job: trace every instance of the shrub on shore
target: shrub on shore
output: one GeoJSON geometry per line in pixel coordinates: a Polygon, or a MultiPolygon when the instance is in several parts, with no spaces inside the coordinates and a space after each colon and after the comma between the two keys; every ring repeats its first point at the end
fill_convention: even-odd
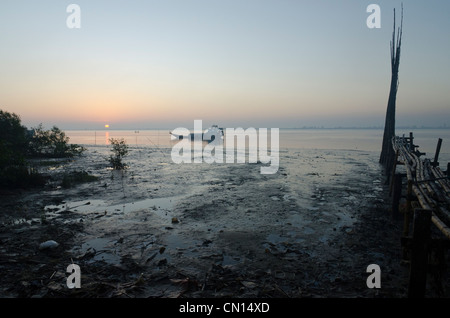
{"type": "Polygon", "coordinates": [[[58,127],[54,126],[49,130],[44,130],[41,123],[39,126],[33,129],[32,137],[30,139],[29,150],[31,157],[42,157],[61,158],[72,157],[76,155],[80,155],[85,149],[84,147],[74,144],[69,144],[69,137],[66,136],[64,132],[59,129],[58,127]]]}
{"type": "Polygon", "coordinates": [[[44,130],[42,124],[33,130],[29,130],[22,125],[20,117],[15,114],[0,110],[0,188],[27,188],[37,186],[41,186],[45,184],[45,178],[27,162],[27,159],[38,157],[49,157],[58,158],[71,157],[82,154],[85,149],[78,145],[69,144],[69,139],[64,132],[55,126],[50,130],[44,130]]]}
{"type": "Polygon", "coordinates": [[[128,155],[129,149],[128,151],[128,146],[123,138],[121,139],[110,138],[110,142],[112,146],[111,152],[114,153],[109,157],[109,161],[113,168],[117,170],[121,170],[126,169],[127,165],[122,161],[123,158],[128,155]]]}

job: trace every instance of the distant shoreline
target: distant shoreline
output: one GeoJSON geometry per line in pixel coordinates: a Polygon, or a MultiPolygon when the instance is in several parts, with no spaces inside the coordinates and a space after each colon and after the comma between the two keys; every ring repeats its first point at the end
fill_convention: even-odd
{"type": "MultiPolygon", "coordinates": [[[[281,130],[383,130],[383,127],[321,127],[307,126],[309,127],[287,128],[278,128],[281,130]]],[[[101,128],[97,129],[89,128],[77,128],[79,129],[74,128],[64,129],[66,131],[143,131],[154,130],[159,131],[164,130],[170,131],[174,129],[173,127],[169,128],[117,128],[113,129],[109,128],[101,128]]],[[[429,127],[421,126],[423,127],[407,126],[400,126],[395,128],[398,130],[402,130],[406,129],[411,130],[450,130],[450,127],[429,127]]],[[[240,126],[245,129],[249,127],[244,127],[240,126]]]]}

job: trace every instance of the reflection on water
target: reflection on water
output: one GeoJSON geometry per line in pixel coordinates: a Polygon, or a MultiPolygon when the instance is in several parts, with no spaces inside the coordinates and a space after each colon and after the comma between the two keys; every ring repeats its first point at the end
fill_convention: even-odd
{"type": "Polygon", "coordinates": [[[117,139],[124,138],[127,144],[131,145],[142,146],[156,145],[159,146],[171,146],[170,136],[168,130],[146,130],[142,131],[114,130],[103,131],[83,130],[69,130],[65,133],[70,139],[71,143],[86,145],[99,145],[103,144],[108,145],[110,144],[109,139],[113,138],[117,139]]]}

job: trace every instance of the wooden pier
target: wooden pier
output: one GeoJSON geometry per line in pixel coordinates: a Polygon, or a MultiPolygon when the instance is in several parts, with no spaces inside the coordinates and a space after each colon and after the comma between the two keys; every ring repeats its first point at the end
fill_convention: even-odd
{"type": "Polygon", "coordinates": [[[414,145],[414,138],[412,133],[407,137],[401,137],[395,136],[392,141],[393,148],[395,152],[395,159],[390,180],[390,194],[392,198],[392,214],[396,218],[403,216],[404,222],[402,240],[402,245],[404,253],[403,257],[410,265],[410,271],[408,297],[424,297],[426,292],[427,276],[431,268],[444,267],[445,253],[450,246],[450,182],[449,173],[450,163],[447,164],[447,169],[445,173],[440,169],[438,160],[442,139],[438,140],[434,160],[422,158],[425,154],[417,150],[418,146],[414,145]]]}

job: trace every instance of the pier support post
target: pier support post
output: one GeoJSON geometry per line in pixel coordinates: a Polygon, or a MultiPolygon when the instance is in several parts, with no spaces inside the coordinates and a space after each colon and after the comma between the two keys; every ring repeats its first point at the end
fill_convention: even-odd
{"type": "Polygon", "coordinates": [[[392,194],[393,189],[394,177],[396,172],[396,168],[398,163],[399,152],[397,151],[396,151],[391,174],[389,182],[389,196],[393,195],[392,194]]]}
{"type": "Polygon", "coordinates": [[[411,131],[409,135],[410,136],[409,139],[410,144],[409,148],[410,146],[410,151],[413,152],[414,152],[415,149],[413,140],[414,140],[413,134],[411,131]]]}
{"type": "Polygon", "coordinates": [[[430,210],[420,209],[415,209],[414,214],[411,257],[409,283],[408,298],[422,298],[425,296],[428,265],[428,254],[431,237],[431,219],[432,213],[430,210]]]}
{"type": "Polygon", "coordinates": [[[439,137],[438,142],[435,154],[434,160],[432,164],[432,166],[436,167],[440,165],[439,164],[438,160],[441,147],[442,143],[442,139],[440,138],[439,137]]]}
{"type": "Polygon", "coordinates": [[[399,219],[400,215],[399,214],[399,207],[400,201],[402,194],[402,175],[400,174],[395,174],[394,176],[393,185],[393,189],[392,210],[392,217],[395,219],[399,219]]]}
{"type": "Polygon", "coordinates": [[[407,237],[409,234],[410,221],[412,213],[412,208],[413,192],[412,190],[413,182],[412,180],[408,180],[407,184],[406,205],[406,209],[404,213],[404,219],[403,236],[407,237]]]}

